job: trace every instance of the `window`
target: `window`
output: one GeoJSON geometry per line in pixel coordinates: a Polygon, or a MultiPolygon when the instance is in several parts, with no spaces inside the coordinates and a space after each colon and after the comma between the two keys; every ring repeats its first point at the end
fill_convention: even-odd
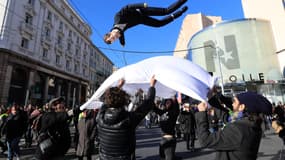
{"type": "Polygon", "coordinates": [[[33,18],[30,14],[26,13],[25,18],[25,22],[26,24],[30,24],[31,26],[32,22],[32,18],[33,18]]]}
{"type": "Polygon", "coordinates": [[[87,69],[83,68],[83,75],[86,75],[86,70],[87,69]]]}
{"type": "Polygon", "coordinates": [[[52,19],[52,15],[51,11],[49,11],[48,10],[47,19],[51,21],[52,19]]]}
{"type": "Polygon", "coordinates": [[[33,5],[34,5],[34,0],[28,0],[28,4],[33,5]]]}
{"type": "Polygon", "coordinates": [[[70,60],[66,60],[66,69],[70,69],[70,60]]]}
{"type": "Polygon", "coordinates": [[[86,60],[87,58],[86,59],[87,55],[85,54],[83,54],[83,59],[86,60]]]}
{"type": "Polygon", "coordinates": [[[78,65],[76,64],[74,64],[74,72],[78,72],[78,65]]]}
{"type": "Polygon", "coordinates": [[[80,41],[78,36],[76,42],[78,44],[79,44],[79,40],[80,41]]]}
{"type": "Polygon", "coordinates": [[[24,48],[28,49],[28,41],[29,43],[28,39],[24,38],[22,38],[21,43],[21,47],[24,48]]]}
{"type": "Polygon", "coordinates": [[[79,49],[77,47],[75,52],[76,56],[80,56],[79,51],[79,49]]]}
{"type": "Polygon", "coordinates": [[[63,22],[61,20],[59,24],[59,29],[62,30],[63,28],[63,22]]]}
{"type": "Polygon", "coordinates": [[[70,29],[68,35],[70,37],[72,37],[72,31],[70,29]]]}
{"type": "Polygon", "coordinates": [[[71,43],[68,43],[67,46],[67,50],[70,51],[71,49],[71,43]]]}
{"type": "Polygon", "coordinates": [[[49,28],[45,28],[45,35],[46,37],[50,37],[50,29],[49,28]]]}
{"type": "Polygon", "coordinates": [[[59,45],[63,44],[62,43],[62,37],[60,36],[58,36],[57,43],[59,45]]]}
{"type": "Polygon", "coordinates": [[[48,58],[48,50],[44,48],[43,50],[42,57],[44,58],[48,58]]]}
{"type": "Polygon", "coordinates": [[[60,56],[58,55],[56,55],[56,64],[60,64],[60,56]]]}

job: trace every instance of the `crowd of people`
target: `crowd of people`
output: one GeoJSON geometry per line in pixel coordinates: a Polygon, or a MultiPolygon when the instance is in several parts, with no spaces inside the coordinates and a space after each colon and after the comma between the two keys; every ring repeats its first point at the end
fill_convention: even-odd
{"type": "Polygon", "coordinates": [[[248,160],[256,159],[261,139],[264,134],[264,129],[269,129],[271,124],[273,128],[283,141],[285,141],[285,131],[284,127],[285,117],[284,106],[280,102],[277,104],[271,104],[266,98],[259,94],[252,92],[247,92],[239,94],[234,97],[226,97],[214,89],[210,92],[208,102],[200,102],[191,100],[191,98],[186,96],[182,99],[177,99],[177,95],[164,99],[157,99],[155,87],[156,82],[155,77],[150,80],[150,85],[147,95],[140,89],[134,97],[132,97],[122,89],[124,82],[123,78],[118,82],[118,86],[107,89],[102,99],[104,103],[100,109],[85,109],[81,112],[78,107],[69,110],[65,105],[65,100],[61,97],[55,98],[42,107],[33,107],[31,104],[25,107],[21,107],[15,104],[8,108],[0,106],[0,145],[2,154],[7,151],[7,159],[12,160],[14,157],[20,159],[20,149],[19,145],[20,139],[25,139],[25,143],[24,147],[28,148],[36,144],[34,159],[45,160],[58,158],[62,160],[73,143],[76,150],[76,156],[81,160],[85,157],[89,160],[91,160],[95,150],[95,140],[98,144],[98,156],[100,160],[135,160],[136,140],[136,129],[141,124],[147,128],[151,128],[153,124],[161,128],[161,138],[157,153],[161,159],[172,160],[176,158],[175,152],[177,141],[181,140],[185,141],[185,148],[191,152],[195,152],[195,140],[198,139],[202,147],[211,148],[217,151],[216,159],[250,159],[248,160]],[[72,124],[75,129],[74,135],[71,135],[70,128],[72,124]]]}

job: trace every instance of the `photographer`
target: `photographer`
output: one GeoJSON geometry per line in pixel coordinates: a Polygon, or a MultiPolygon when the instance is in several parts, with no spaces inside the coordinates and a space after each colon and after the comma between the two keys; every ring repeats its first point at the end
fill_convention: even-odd
{"type": "Polygon", "coordinates": [[[270,102],[263,96],[253,92],[247,92],[236,95],[234,98],[232,104],[233,108],[233,114],[229,117],[230,121],[226,125],[224,128],[217,132],[210,133],[207,113],[208,108],[207,103],[203,102],[198,105],[199,112],[195,115],[197,124],[198,138],[202,147],[205,147],[214,149],[217,151],[216,158],[218,160],[240,159],[245,160],[252,160],[257,159],[258,151],[260,143],[262,136],[262,130],[261,126],[262,120],[262,114],[272,114],[272,106],[270,102]]]}

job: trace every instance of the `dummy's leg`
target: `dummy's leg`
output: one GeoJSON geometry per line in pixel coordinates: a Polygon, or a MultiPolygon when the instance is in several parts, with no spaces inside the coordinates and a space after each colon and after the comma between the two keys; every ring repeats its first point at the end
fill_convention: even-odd
{"type": "Polygon", "coordinates": [[[151,7],[147,7],[139,10],[143,13],[142,14],[149,16],[161,16],[169,14],[173,12],[183,5],[183,4],[188,1],[186,0],[177,0],[176,2],[172,4],[168,7],[167,8],[151,7]]]}
{"type": "Polygon", "coordinates": [[[146,16],[142,18],[143,20],[142,19],[142,24],[149,26],[156,27],[160,27],[165,25],[169,23],[175,19],[181,16],[188,8],[186,5],[185,7],[184,7],[179,11],[178,11],[171,15],[167,16],[164,18],[160,20],[152,18],[153,17],[146,17],[146,16]]]}

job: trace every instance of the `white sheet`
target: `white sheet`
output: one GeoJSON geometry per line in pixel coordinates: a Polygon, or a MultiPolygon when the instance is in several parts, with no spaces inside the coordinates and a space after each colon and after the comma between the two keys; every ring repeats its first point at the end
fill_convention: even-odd
{"type": "Polygon", "coordinates": [[[164,98],[168,98],[173,96],[176,92],[180,92],[193,98],[201,101],[206,100],[209,89],[213,87],[216,80],[216,78],[212,77],[209,73],[199,66],[188,60],[177,57],[171,56],[159,56],[144,60],[139,62],[122,68],[115,72],[105,80],[102,84],[88,101],[79,108],[82,110],[86,108],[92,109],[93,108],[98,108],[103,104],[99,100],[105,91],[107,89],[112,86],[116,86],[118,82],[121,78],[125,78],[125,83],[123,89],[132,95],[140,88],[147,92],[149,85],[150,79],[154,74],[157,81],[155,88],[156,88],[156,96],[164,98]]]}

